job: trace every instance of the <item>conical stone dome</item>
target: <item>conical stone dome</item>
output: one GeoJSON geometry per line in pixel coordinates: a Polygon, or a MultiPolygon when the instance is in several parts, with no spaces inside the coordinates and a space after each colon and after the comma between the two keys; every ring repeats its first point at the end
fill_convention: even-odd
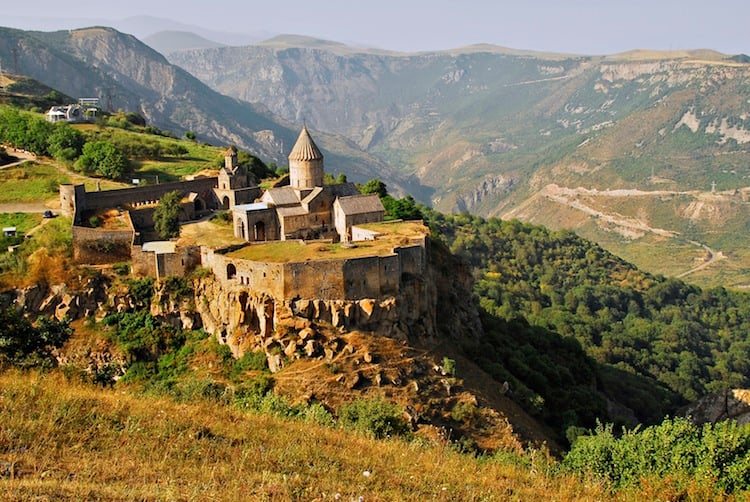
{"type": "Polygon", "coordinates": [[[304,126],[288,158],[291,161],[312,161],[323,160],[323,155],[311,137],[305,125],[304,126]]]}
{"type": "Polygon", "coordinates": [[[292,188],[303,190],[312,189],[319,186],[323,186],[324,170],[323,155],[311,137],[305,125],[304,126],[289,156],[290,184],[292,188]]]}

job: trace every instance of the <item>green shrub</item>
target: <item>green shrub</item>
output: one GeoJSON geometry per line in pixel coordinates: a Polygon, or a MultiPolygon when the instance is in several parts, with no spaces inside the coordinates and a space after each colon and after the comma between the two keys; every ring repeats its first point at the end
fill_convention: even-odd
{"type": "Polygon", "coordinates": [[[456,403],[451,412],[451,418],[455,421],[461,423],[466,423],[470,422],[476,416],[477,412],[477,407],[473,403],[467,402],[460,402],[456,403]]]}
{"type": "Polygon", "coordinates": [[[683,418],[665,419],[661,424],[640,430],[623,431],[622,437],[617,438],[612,431],[612,425],[598,426],[593,435],[578,437],[563,462],[566,467],[577,472],[590,474],[607,481],[617,488],[638,485],[644,477],[670,478],[686,483],[692,480],[706,480],[714,482],[718,488],[729,493],[750,489],[750,425],[738,425],[732,421],[698,426],[683,418]]]}
{"type": "Polygon", "coordinates": [[[451,376],[451,377],[455,377],[456,373],[456,361],[447,357],[444,357],[441,364],[444,374],[451,376]]]}
{"type": "Polygon", "coordinates": [[[191,283],[187,278],[178,276],[168,276],[163,283],[163,290],[167,297],[176,301],[182,298],[193,297],[194,291],[191,283]]]}
{"type": "Polygon", "coordinates": [[[128,263],[124,262],[118,262],[112,265],[113,272],[114,271],[117,275],[122,276],[128,275],[130,271],[130,267],[128,263]]]}
{"type": "Polygon", "coordinates": [[[403,411],[400,407],[381,398],[373,399],[360,398],[339,408],[339,420],[341,425],[373,436],[377,439],[399,435],[407,435],[410,431],[410,427],[404,416],[403,411]]]}
{"type": "Polygon", "coordinates": [[[303,421],[324,426],[330,426],[334,424],[334,417],[321,403],[312,403],[303,410],[302,415],[303,421]]]}
{"type": "Polygon", "coordinates": [[[59,321],[53,318],[40,317],[35,326],[20,312],[13,308],[0,309],[0,364],[5,362],[22,367],[51,367],[56,366],[56,360],[53,355],[54,349],[61,347],[70,337],[73,331],[67,320],[59,321]]]}
{"type": "Polygon", "coordinates": [[[151,276],[139,279],[134,278],[126,280],[129,290],[129,294],[137,308],[144,308],[150,306],[150,304],[154,294],[154,280],[151,276]]]}
{"type": "Polygon", "coordinates": [[[236,360],[234,364],[234,374],[237,375],[247,371],[264,371],[268,369],[267,360],[265,353],[259,351],[257,352],[250,351],[245,353],[242,357],[236,360]]]}

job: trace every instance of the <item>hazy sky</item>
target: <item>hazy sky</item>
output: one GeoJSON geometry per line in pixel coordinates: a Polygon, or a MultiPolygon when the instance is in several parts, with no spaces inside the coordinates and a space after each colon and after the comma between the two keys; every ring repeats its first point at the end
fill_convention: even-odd
{"type": "Polygon", "coordinates": [[[236,33],[293,33],[387,49],[408,51],[446,49],[477,43],[490,43],[514,48],[586,54],[609,54],[634,49],[686,49],[709,48],[730,54],[750,53],[750,0],[367,0],[211,0],[197,1],[121,0],[116,1],[88,0],[15,0],[4,2],[0,12],[0,25],[29,29],[59,29],[62,25],[30,19],[35,17],[66,18],[71,27],[76,27],[76,19],[85,20],[79,26],[86,26],[88,20],[116,20],[139,15],[148,15],[215,30],[223,30],[236,33]]]}

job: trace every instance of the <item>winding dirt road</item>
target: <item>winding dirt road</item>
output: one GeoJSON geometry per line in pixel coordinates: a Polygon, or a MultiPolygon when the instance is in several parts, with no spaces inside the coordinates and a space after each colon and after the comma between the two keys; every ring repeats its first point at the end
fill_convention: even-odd
{"type": "MultiPolygon", "coordinates": [[[[540,191],[540,195],[551,201],[582,212],[588,215],[611,224],[619,228],[622,235],[628,237],[638,237],[648,233],[671,238],[680,237],[680,233],[675,231],[652,227],[639,218],[630,217],[615,213],[606,213],[586,205],[577,198],[581,196],[616,197],[643,197],[689,195],[698,195],[698,191],[647,191],[635,189],[600,190],[593,189],[560,187],[554,183],[546,186],[540,191]]],[[[705,244],[690,239],[689,243],[705,250],[707,254],[706,260],[699,265],[676,276],[682,278],[706,268],[719,261],[728,258],[720,251],[715,251],[705,244]]]]}

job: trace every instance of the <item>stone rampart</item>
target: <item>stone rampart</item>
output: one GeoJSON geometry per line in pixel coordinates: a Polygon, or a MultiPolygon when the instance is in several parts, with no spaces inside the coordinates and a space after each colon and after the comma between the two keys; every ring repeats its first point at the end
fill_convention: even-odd
{"type": "Polygon", "coordinates": [[[201,257],[200,248],[196,246],[177,247],[174,253],[165,253],[159,254],[152,252],[144,252],[141,245],[134,245],[131,249],[131,257],[133,272],[137,275],[161,278],[169,276],[183,276],[196,268],[201,262],[201,257]]]}
{"type": "Polygon", "coordinates": [[[265,294],[281,300],[309,299],[332,300],[355,300],[367,298],[385,298],[399,293],[403,275],[420,275],[426,272],[427,262],[423,239],[413,245],[395,248],[392,255],[363,257],[335,260],[314,260],[286,263],[259,262],[228,257],[225,251],[202,247],[201,252],[201,264],[210,269],[221,282],[265,294]]]}
{"type": "Polygon", "coordinates": [[[301,298],[306,299],[321,299],[325,300],[342,299],[346,297],[343,272],[344,260],[322,260],[318,261],[309,261],[284,264],[284,292],[283,299],[301,298]]]}
{"type": "Polygon", "coordinates": [[[101,191],[86,192],[84,185],[61,185],[60,194],[61,209],[64,214],[73,216],[75,225],[81,222],[83,212],[104,209],[128,206],[145,205],[158,202],[165,193],[172,191],[179,191],[185,194],[193,192],[197,194],[202,203],[198,203],[201,209],[219,207],[214,191],[218,180],[214,177],[164,183],[160,184],[101,191]]]}
{"type": "Polygon", "coordinates": [[[73,226],[72,230],[74,243],[73,250],[74,260],[81,263],[96,264],[112,263],[130,260],[130,250],[134,235],[133,229],[111,230],[73,226]]]}

